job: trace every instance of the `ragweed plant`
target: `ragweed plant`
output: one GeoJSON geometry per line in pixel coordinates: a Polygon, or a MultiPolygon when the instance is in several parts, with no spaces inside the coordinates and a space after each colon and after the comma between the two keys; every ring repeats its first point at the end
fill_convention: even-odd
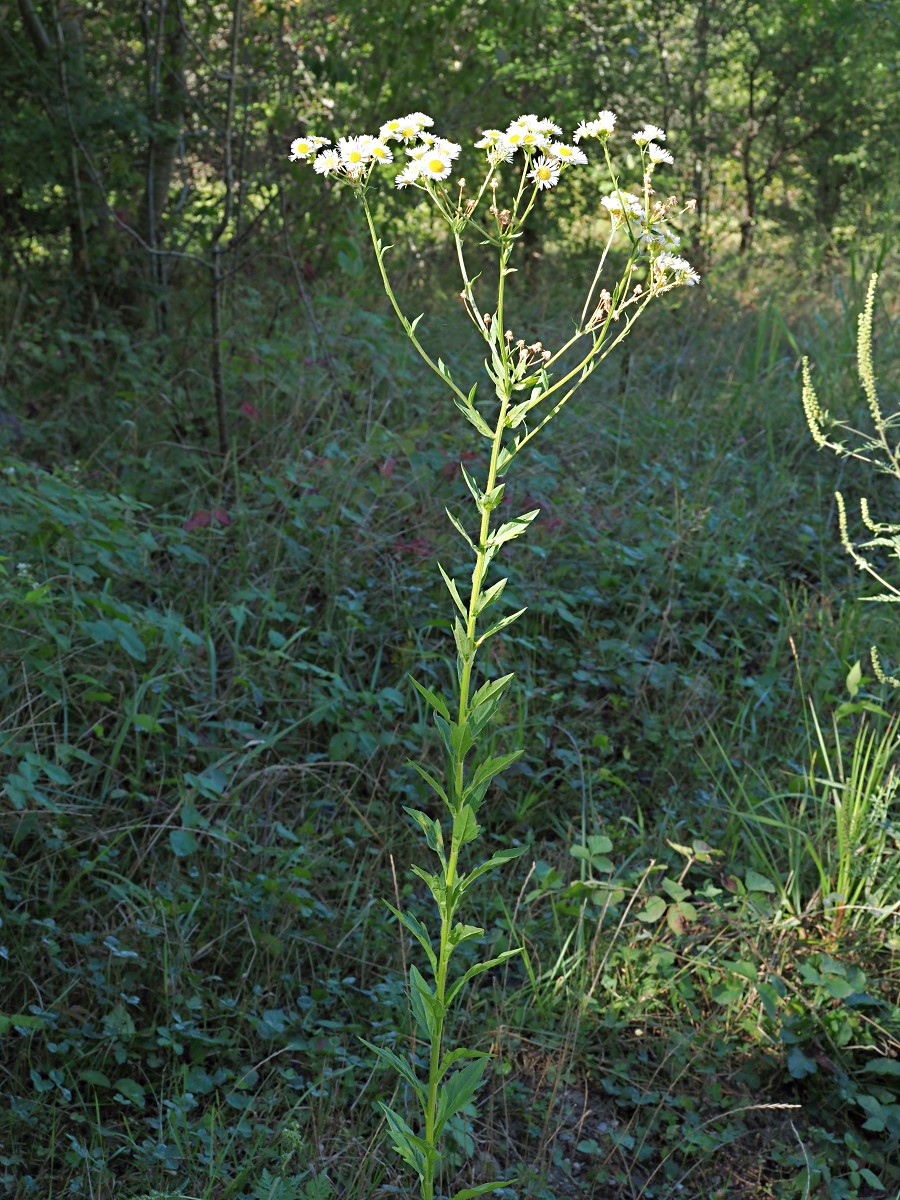
{"type": "MultiPolygon", "coordinates": [[[[440,926],[435,935],[417,915],[387,905],[424,952],[429,978],[414,965],[409,970],[411,1008],[421,1036],[429,1046],[426,1076],[417,1062],[382,1046],[366,1045],[408,1085],[420,1110],[414,1124],[385,1104],[381,1105],[394,1148],[418,1175],[422,1200],[433,1200],[447,1122],[469,1102],[484,1079],[488,1055],[465,1047],[444,1045],[449,1013],[470,980],[519,952],[516,948],[451,975],[451,961],[458,947],[481,938],[484,931],[459,919],[469,889],[485,874],[520,855],[522,847],[507,848],[464,868],[461,861],[482,833],[477,819],[490,783],[524,753],[521,747],[497,756],[479,754],[479,742],[514,677],[484,678],[476,674],[477,657],[488,641],[522,615],[524,609],[497,616],[507,579],[488,577],[503,547],[526,532],[539,509],[505,520],[496,517],[510,469],[611,351],[622,342],[653,299],[677,286],[697,284],[699,276],[679,253],[671,218],[693,206],[655,193],[656,169],[672,162],[664,131],[650,124],[631,135],[641,166],[633,187],[621,182],[610,152],[617,117],[607,111],[580,123],[568,143],[554,122],[525,114],[503,131],[489,128],[474,145],[481,152],[477,186],[451,180],[462,146],[430,132],[433,120],[419,111],[385,123],[377,134],[339,138],[337,145],[310,134],[291,143],[291,160],[311,164],[315,172],[350,188],[362,207],[384,289],[401,324],[423,362],[445,383],[458,409],[490,449],[486,479],[476,479],[463,464],[461,470],[477,514],[477,532],[449,510],[447,515],[474,561],[466,586],[437,564],[454,609],[455,691],[448,697],[412,680],[432,711],[446,754],[446,772],[440,779],[419,763],[411,764],[443,806],[444,820],[419,809],[406,809],[437,861],[437,870],[411,867],[433,896],[440,926]],[[596,143],[612,187],[599,201],[609,220],[607,237],[577,320],[568,338],[555,349],[517,337],[507,301],[513,257],[524,226],[542,195],[589,162],[583,145],[596,143]],[[447,223],[461,279],[460,300],[485,350],[485,371],[495,394],[490,404],[475,405],[477,383],[460,388],[444,361],[424,348],[418,330],[421,316],[411,321],[401,309],[386,267],[388,250],[377,231],[371,199],[386,168],[393,172],[395,187],[420,192],[447,223]],[[497,256],[497,274],[489,305],[475,289],[483,275],[470,271],[466,242],[471,238],[497,256]],[[627,262],[613,287],[603,287],[604,268],[616,239],[628,246],[627,262]]],[[[497,1180],[458,1190],[450,1200],[467,1200],[505,1186],[497,1180]]]]}
{"type": "MultiPolygon", "coordinates": [[[[841,457],[851,457],[873,466],[878,473],[890,475],[900,481],[900,441],[894,439],[900,424],[900,413],[885,415],[879,398],[872,354],[873,316],[878,275],[874,273],[870,278],[864,307],[858,318],[857,333],[857,370],[872,424],[872,432],[859,431],[846,422],[835,419],[821,407],[814,387],[808,358],[803,360],[802,402],[812,437],[819,448],[828,448],[841,457]],[[851,445],[845,444],[844,436],[853,440],[851,445]]],[[[900,585],[887,580],[865,551],[880,548],[886,550],[891,558],[900,561],[900,524],[876,521],[872,518],[867,497],[860,498],[860,514],[863,524],[874,537],[856,546],[850,536],[845,499],[838,490],[835,494],[841,543],[859,570],[865,573],[884,590],[879,594],[862,598],[869,601],[900,603],[900,585]]],[[[871,646],[870,654],[874,672],[879,681],[900,689],[900,678],[884,673],[877,647],[871,646]]]]}

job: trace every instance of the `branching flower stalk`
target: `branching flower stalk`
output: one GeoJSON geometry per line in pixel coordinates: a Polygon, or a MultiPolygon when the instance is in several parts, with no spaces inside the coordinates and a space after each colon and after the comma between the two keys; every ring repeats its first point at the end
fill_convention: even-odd
{"type": "MultiPolygon", "coordinates": [[[[525,608],[493,618],[487,612],[501,601],[507,578],[488,583],[489,570],[503,547],[527,531],[538,508],[506,521],[494,521],[512,462],[542,432],[599,364],[623,341],[653,299],[677,286],[697,284],[700,276],[676,253],[680,241],[669,226],[673,216],[691,209],[672,198],[657,199],[653,186],[655,168],[672,162],[663,130],[649,124],[631,136],[641,155],[642,177],[635,189],[621,186],[608,149],[617,122],[613,112],[579,124],[570,143],[559,141],[563,131],[550,120],[524,115],[503,130],[487,130],[474,146],[483,153],[480,184],[471,192],[461,177],[453,189],[446,183],[463,148],[429,132],[433,120],[419,111],[385,123],[377,135],[340,138],[335,148],[327,139],[309,134],[292,142],[291,160],[311,164],[317,173],[351,187],[362,206],[384,289],[398,318],[423,362],[448,386],[456,406],[490,447],[487,475],[481,483],[460,465],[479,518],[474,537],[459,517],[447,514],[474,559],[467,600],[453,576],[437,565],[452,602],[457,692],[451,699],[415,680],[411,681],[433,712],[448,763],[442,780],[420,763],[410,764],[446,810],[446,822],[418,809],[406,809],[437,861],[438,871],[411,866],[433,896],[440,924],[437,940],[417,915],[387,905],[424,953],[431,981],[414,964],[409,971],[411,1008],[422,1037],[429,1045],[427,1080],[420,1077],[417,1063],[384,1046],[366,1045],[408,1085],[420,1110],[415,1123],[381,1103],[393,1147],[418,1176],[421,1200],[433,1200],[440,1169],[442,1139],[447,1123],[469,1103],[482,1082],[489,1055],[463,1046],[445,1047],[448,1014],[467,983],[519,952],[519,947],[467,967],[451,979],[451,959],[460,945],[483,938],[483,929],[458,920],[467,891],[480,877],[520,855],[522,847],[505,848],[463,870],[460,856],[482,833],[476,818],[491,781],[522,755],[522,748],[497,756],[474,753],[514,676],[476,679],[476,658],[486,642],[521,616],[525,608]],[[507,280],[516,269],[510,265],[524,225],[543,193],[588,161],[580,142],[599,142],[612,187],[600,200],[611,225],[579,318],[570,337],[556,351],[516,338],[507,315],[507,280]],[[397,188],[422,191],[448,225],[462,282],[460,299],[486,350],[485,368],[497,400],[491,411],[475,405],[476,382],[467,392],[455,382],[446,364],[426,351],[416,331],[422,317],[410,320],[400,306],[385,265],[389,247],[379,237],[371,200],[381,169],[402,159],[406,160],[393,179],[397,188]],[[495,249],[498,268],[496,290],[488,310],[480,303],[466,258],[466,234],[495,249]],[[611,290],[598,290],[613,241],[625,238],[630,248],[623,272],[611,290]]],[[[504,1181],[491,1181],[457,1191],[450,1200],[468,1200],[504,1186],[504,1181]]]]}

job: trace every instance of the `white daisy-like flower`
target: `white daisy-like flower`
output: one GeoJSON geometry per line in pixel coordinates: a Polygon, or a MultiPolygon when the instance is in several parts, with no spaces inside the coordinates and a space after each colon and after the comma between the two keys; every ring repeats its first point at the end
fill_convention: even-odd
{"type": "Polygon", "coordinates": [[[434,123],[433,119],[428,115],[419,111],[407,114],[406,120],[414,122],[419,125],[420,129],[433,127],[434,123]]]}
{"type": "Polygon", "coordinates": [[[446,178],[451,173],[452,161],[450,156],[434,147],[430,147],[427,154],[416,160],[420,178],[436,181],[446,178]]]}
{"type": "Polygon", "coordinates": [[[400,120],[399,126],[394,136],[397,140],[401,140],[408,143],[417,139],[422,131],[423,126],[408,116],[400,120]]]}
{"type": "Polygon", "coordinates": [[[337,148],[344,166],[349,169],[361,168],[366,162],[370,161],[372,156],[370,146],[365,137],[357,137],[353,138],[342,138],[338,140],[337,148]]]}
{"type": "Polygon", "coordinates": [[[335,149],[324,151],[317,156],[313,165],[316,172],[325,175],[333,174],[341,170],[342,164],[341,154],[335,149]]]}
{"type": "Polygon", "coordinates": [[[609,137],[614,132],[614,128],[617,118],[615,113],[610,110],[602,110],[594,123],[596,125],[601,136],[609,137]]]}
{"type": "Polygon", "coordinates": [[[405,165],[401,171],[395,178],[395,184],[397,188],[401,189],[417,182],[420,175],[420,166],[418,162],[414,160],[405,165]]]}
{"type": "Polygon", "coordinates": [[[553,141],[548,145],[547,152],[560,161],[561,164],[584,165],[588,160],[586,155],[580,148],[556,141],[553,141]]]}
{"type": "Polygon", "coordinates": [[[615,217],[621,218],[625,214],[634,219],[644,219],[644,208],[639,198],[631,193],[624,192],[615,192],[601,198],[601,204],[615,217]]]}
{"type": "Polygon", "coordinates": [[[539,131],[545,135],[553,135],[559,138],[562,134],[562,128],[552,121],[545,118],[538,122],[539,131]]]}
{"type": "Polygon", "coordinates": [[[492,165],[498,165],[502,163],[508,163],[513,160],[517,146],[511,143],[506,135],[502,134],[496,143],[487,151],[489,163],[492,165]]]}
{"type": "Polygon", "coordinates": [[[663,163],[671,165],[675,162],[672,155],[669,151],[653,142],[651,142],[648,148],[648,152],[651,163],[656,164],[663,163]]]}
{"type": "Polygon", "coordinates": [[[446,154],[451,160],[455,160],[461,152],[461,145],[453,142],[445,138],[436,138],[433,143],[433,147],[441,153],[446,154]]]}
{"type": "Polygon", "coordinates": [[[384,165],[390,164],[393,160],[393,153],[389,147],[382,140],[378,139],[372,141],[369,145],[370,154],[372,159],[377,162],[384,165]]]}
{"type": "Polygon", "coordinates": [[[513,124],[508,128],[504,137],[504,141],[507,146],[511,146],[515,150],[523,145],[527,131],[520,126],[513,124]]]}
{"type": "Polygon", "coordinates": [[[405,154],[410,158],[414,160],[419,160],[425,156],[433,147],[427,143],[416,143],[411,146],[405,148],[405,154]]]}
{"type": "Polygon", "coordinates": [[[679,256],[664,252],[654,260],[654,268],[659,275],[666,279],[670,272],[673,277],[669,282],[690,286],[694,286],[700,282],[700,277],[687,260],[679,256]]]}
{"type": "Polygon", "coordinates": [[[586,138],[592,138],[599,137],[601,132],[599,122],[595,120],[589,121],[582,120],[576,129],[573,133],[573,140],[577,143],[586,138]]]}
{"type": "Polygon", "coordinates": [[[400,130],[406,121],[402,118],[395,118],[384,123],[379,130],[379,140],[383,141],[392,140],[400,140],[400,130]]]}
{"type": "Polygon", "coordinates": [[[310,135],[292,140],[289,161],[301,161],[309,159],[320,147],[331,144],[329,139],[316,136],[310,135]]]}
{"type": "Polygon", "coordinates": [[[482,138],[474,143],[475,147],[481,149],[489,149],[496,145],[499,140],[503,137],[503,133],[498,129],[488,129],[483,132],[482,138]]]}
{"type": "Polygon", "coordinates": [[[662,142],[666,140],[666,135],[664,131],[655,125],[650,124],[646,124],[643,128],[632,135],[632,139],[639,145],[647,145],[652,141],[657,141],[662,142]]]}
{"type": "Polygon", "coordinates": [[[558,160],[540,155],[535,162],[534,169],[528,174],[528,178],[532,180],[540,190],[552,188],[558,182],[560,175],[560,165],[558,160]]]}

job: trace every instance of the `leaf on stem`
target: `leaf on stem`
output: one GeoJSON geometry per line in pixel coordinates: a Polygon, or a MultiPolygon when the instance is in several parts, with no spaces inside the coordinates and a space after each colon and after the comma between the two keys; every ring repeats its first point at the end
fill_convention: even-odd
{"type": "Polygon", "coordinates": [[[475,611],[477,616],[488,607],[499,599],[509,579],[503,578],[493,585],[480,595],[477,602],[475,611]]]}
{"type": "Polygon", "coordinates": [[[446,865],[443,850],[443,833],[439,820],[429,817],[426,813],[403,805],[405,811],[412,819],[424,834],[428,847],[437,854],[441,861],[442,865],[446,865]]]}
{"type": "Polygon", "coordinates": [[[503,618],[492,626],[476,640],[476,647],[479,647],[492,636],[516,620],[527,611],[526,606],[503,618]]]}
{"type": "Polygon", "coordinates": [[[445,1010],[449,1006],[466,983],[478,975],[505,962],[510,958],[523,952],[521,946],[502,952],[499,956],[481,963],[475,964],[467,970],[463,976],[456,980],[447,993],[445,1000],[445,1010]]]}
{"type": "Polygon", "coordinates": [[[436,975],[437,969],[437,959],[431,944],[427,929],[421,921],[412,914],[403,912],[395,907],[386,900],[383,901],[391,912],[419,943],[426,953],[433,971],[436,975]]]}
{"type": "Polygon", "coordinates": [[[464,662],[471,658],[473,650],[472,641],[461,621],[456,617],[454,621],[454,636],[458,653],[464,662]]]}
{"type": "Polygon", "coordinates": [[[473,808],[465,804],[459,811],[454,814],[453,825],[453,839],[460,847],[476,839],[481,832],[481,828],[476,822],[473,808]]]}
{"type": "Polygon", "coordinates": [[[475,1197],[479,1197],[497,1189],[510,1186],[516,1182],[516,1179],[504,1181],[496,1181],[480,1185],[470,1188],[466,1188],[453,1194],[450,1200],[474,1200],[475,1197]]]}
{"type": "Polygon", "coordinates": [[[427,1165],[434,1164],[439,1156],[433,1147],[413,1133],[406,1121],[383,1102],[377,1102],[387,1121],[390,1140],[395,1150],[417,1173],[420,1177],[424,1177],[427,1165]]]}
{"type": "Polygon", "coordinates": [[[439,374],[449,382],[452,382],[452,377],[449,369],[440,357],[437,358],[437,367],[439,374]]]}
{"type": "MultiPolygon", "coordinates": [[[[449,937],[449,943],[452,949],[468,940],[483,936],[485,930],[481,927],[471,926],[458,922],[451,931],[449,937]]],[[[476,1052],[467,1052],[474,1056],[476,1052]]]]}
{"type": "Polygon", "coordinates": [[[441,1025],[446,1009],[446,1003],[443,1005],[439,1002],[426,981],[414,965],[410,966],[411,1002],[414,1015],[425,1037],[430,1041],[434,1040],[441,1025]]]}
{"type": "Polygon", "coordinates": [[[474,1050],[464,1047],[460,1047],[445,1053],[442,1057],[438,1073],[439,1080],[453,1064],[458,1061],[466,1058],[475,1059],[490,1059],[491,1055],[484,1052],[474,1050]]]}
{"type": "Polygon", "coordinates": [[[507,412],[506,423],[509,428],[516,428],[522,422],[529,411],[543,400],[544,393],[540,387],[535,387],[533,390],[529,399],[513,407],[507,412]]]}
{"type": "Polygon", "coordinates": [[[379,1058],[393,1068],[404,1080],[410,1084],[419,1100],[424,1113],[426,1109],[426,1095],[423,1087],[416,1075],[411,1064],[387,1047],[380,1047],[368,1041],[360,1036],[359,1041],[368,1048],[379,1058]]]}
{"type": "Polygon", "coordinates": [[[439,695],[410,675],[410,679],[413,686],[422,698],[427,700],[436,713],[440,713],[446,722],[450,720],[450,710],[447,706],[447,702],[439,695]]]}
{"type": "Polygon", "coordinates": [[[439,1135],[446,1121],[467,1105],[483,1081],[484,1072],[488,1063],[488,1059],[482,1058],[473,1061],[453,1074],[439,1090],[437,1114],[435,1124],[435,1138],[439,1135]]]}
{"type": "Polygon", "coordinates": [[[444,582],[453,600],[463,617],[468,617],[467,610],[460,596],[457,585],[447,574],[440,563],[438,563],[438,568],[444,582]]]}
{"type": "Polygon", "coordinates": [[[416,865],[412,865],[411,870],[426,883],[442,915],[446,906],[446,886],[443,879],[436,875],[426,871],[416,865]]]}
{"type": "Polygon", "coordinates": [[[497,775],[506,769],[522,755],[524,751],[521,749],[504,755],[489,758],[478,766],[471,780],[463,792],[463,799],[468,801],[476,812],[482,801],[490,781],[497,775]]]}
{"type": "Polygon", "coordinates": [[[503,544],[518,537],[526,531],[529,525],[540,513],[540,509],[538,508],[503,524],[489,534],[487,544],[488,548],[498,548],[503,544]]]}
{"type": "Polygon", "coordinates": [[[475,880],[495,867],[503,865],[524,853],[527,848],[525,845],[518,847],[510,847],[496,852],[489,860],[459,879],[458,883],[461,895],[475,880]]]}
{"type": "MultiPolygon", "coordinates": [[[[475,545],[459,520],[445,507],[445,511],[450,521],[463,538],[474,553],[477,553],[475,545]]],[[[536,510],[536,516],[538,510],[536,510]]]]}
{"type": "Polygon", "coordinates": [[[487,438],[493,439],[493,432],[482,417],[478,411],[473,405],[467,405],[462,402],[458,398],[454,397],[454,402],[456,406],[476,429],[480,433],[487,438]]]}
{"type": "Polygon", "coordinates": [[[408,760],[408,765],[412,767],[432,789],[444,802],[450,808],[450,801],[443,787],[424,767],[412,760],[408,760]]]}

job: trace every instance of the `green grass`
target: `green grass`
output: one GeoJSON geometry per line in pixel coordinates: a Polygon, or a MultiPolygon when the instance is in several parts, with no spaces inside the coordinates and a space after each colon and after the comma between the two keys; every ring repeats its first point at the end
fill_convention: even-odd
{"type": "MultiPolygon", "coordinates": [[[[76,421],[42,410],[4,457],[0,683],[5,790],[0,805],[5,973],[0,996],[6,1105],[0,1115],[0,1179],[15,1197],[123,1197],[146,1194],[312,1200],[327,1178],[346,1200],[402,1195],[377,1127],[386,1081],[356,1037],[406,1047],[405,954],[379,898],[415,908],[425,900],[407,866],[411,841],[398,814],[421,793],[403,760],[439,752],[405,673],[440,683],[446,626],[433,558],[454,561],[443,509],[458,496],[461,436],[382,311],[363,311],[347,280],[349,299],[314,294],[321,335],[274,322],[265,337],[251,326],[229,366],[236,451],[224,465],[208,456],[188,374],[163,389],[164,367],[125,339],[62,341],[23,377],[20,411],[44,396],[51,363],[76,421]]],[[[497,650],[497,668],[516,669],[514,732],[528,750],[497,788],[486,828],[529,847],[509,893],[484,889],[480,916],[493,953],[522,942],[527,954],[473,990],[464,1017],[468,1042],[498,1055],[481,1110],[453,1128],[457,1160],[522,1177],[507,1198],[820,1197],[897,1196],[898,935],[894,917],[837,924],[815,900],[816,860],[836,847],[824,816],[831,780],[853,761],[857,717],[849,716],[811,759],[806,696],[827,731],[849,669],[874,640],[897,659],[889,610],[855,604],[857,580],[837,541],[831,493],[864,486],[854,467],[814,453],[799,404],[798,353],[817,362],[821,402],[838,413],[856,405],[853,321],[865,281],[847,282],[843,309],[828,289],[758,301],[753,285],[716,280],[635,338],[631,355],[587,390],[562,420],[554,453],[532,459],[527,490],[543,510],[532,539],[511,555],[509,603],[530,609],[497,650]]],[[[533,319],[547,345],[566,327],[566,278],[578,265],[561,261],[533,319]]],[[[889,821],[879,831],[885,873],[896,869],[897,840],[889,821]]],[[[896,332],[882,311],[879,361],[889,365],[896,332]]],[[[862,694],[885,703],[884,689],[867,679],[862,694]]],[[[495,729],[498,751],[513,731],[495,729]]]]}

